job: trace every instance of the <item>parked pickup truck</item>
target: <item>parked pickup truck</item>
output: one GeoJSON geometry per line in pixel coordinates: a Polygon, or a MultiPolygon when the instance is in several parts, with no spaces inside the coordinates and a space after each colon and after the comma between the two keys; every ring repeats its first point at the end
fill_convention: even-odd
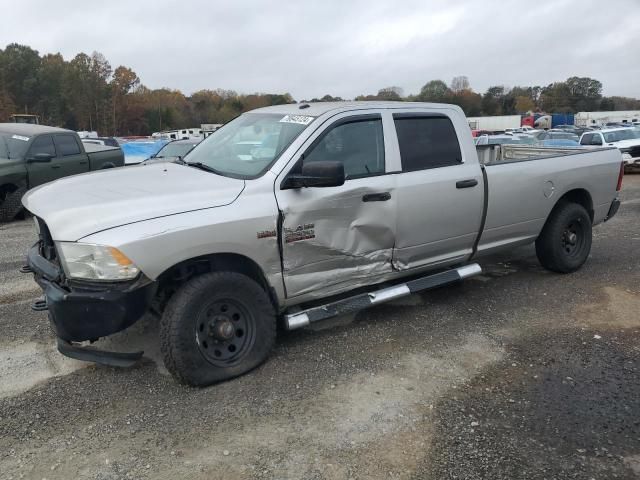
{"type": "Polygon", "coordinates": [[[619,128],[610,128],[597,131],[591,131],[583,133],[580,139],[580,144],[586,146],[594,146],[599,147],[604,145],[617,147],[622,153],[622,156],[625,163],[625,170],[630,171],[640,169],[640,130],[628,127],[623,127],[619,128]]]}
{"type": "Polygon", "coordinates": [[[25,192],[29,189],[61,177],[112,167],[124,166],[124,156],[120,148],[105,147],[93,145],[84,145],[76,133],[72,131],[58,128],[31,124],[15,123],[0,123],[0,221],[8,221],[14,218],[22,208],[20,201],[25,192]]]}
{"type": "Polygon", "coordinates": [[[48,310],[61,352],[71,357],[114,365],[131,365],[143,352],[107,352],[83,344],[125,329],[149,311],[157,315],[164,364],[177,379],[190,385],[206,385],[245,373],[265,360],[274,344],[278,324],[294,329],[416,292],[452,283],[482,272],[475,259],[492,251],[535,242],[539,262],[552,272],[575,272],[589,257],[593,226],[613,217],[619,206],[618,194],[623,176],[621,154],[616,148],[576,149],[560,154],[537,147],[517,146],[518,155],[497,154],[496,146],[480,147],[488,165],[481,164],[464,114],[458,106],[419,103],[355,102],[271,106],[246,113],[217,130],[178,162],[152,164],[59,180],[28,192],[22,201],[38,222],[39,240],[29,251],[24,271],[32,271],[46,296],[33,307],[48,310]],[[275,144],[275,148],[242,148],[247,142],[275,144]]]}

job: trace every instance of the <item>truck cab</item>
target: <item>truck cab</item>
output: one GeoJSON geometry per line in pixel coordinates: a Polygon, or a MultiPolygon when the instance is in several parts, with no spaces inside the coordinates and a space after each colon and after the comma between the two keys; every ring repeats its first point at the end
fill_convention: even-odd
{"type": "Polygon", "coordinates": [[[64,129],[26,123],[0,123],[0,221],[12,220],[21,208],[20,200],[25,191],[60,178],[109,167],[122,166],[124,162],[124,157],[120,148],[108,148],[90,145],[86,149],[75,132],[64,129]]]}
{"type": "Polygon", "coordinates": [[[640,169],[640,130],[628,127],[622,127],[618,128],[610,128],[585,132],[580,138],[580,144],[586,146],[600,147],[604,146],[615,147],[619,149],[622,154],[622,157],[625,164],[625,169],[629,171],[640,169]]]}

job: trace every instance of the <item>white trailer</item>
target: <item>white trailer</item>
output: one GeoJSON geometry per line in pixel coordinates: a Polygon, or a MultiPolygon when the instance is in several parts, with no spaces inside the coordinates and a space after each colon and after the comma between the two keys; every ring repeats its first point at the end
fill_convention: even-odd
{"type": "Polygon", "coordinates": [[[175,130],[170,130],[152,133],[152,138],[159,138],[173,140],[188,140],[202,138],[203,134],[202,129],[198,127],[193,127],[191,128],[175,130]]]}
{"type": "Polygon", "coordinates": [[[604,125],[608,123],[632,123],[640,121],[640,110],[633,110],[629,111],[611,111],[589,112],[578,112],[575,116],[575,125],[587,127],[604,125]]]}
{"type": "Polygon", "coordinates": [[[503,131],[509,128],[519,128],[521,125],[521,115],[504,115],[502,116],[469,117],[467,118],[470,128],[475,130],[503,131]]]}

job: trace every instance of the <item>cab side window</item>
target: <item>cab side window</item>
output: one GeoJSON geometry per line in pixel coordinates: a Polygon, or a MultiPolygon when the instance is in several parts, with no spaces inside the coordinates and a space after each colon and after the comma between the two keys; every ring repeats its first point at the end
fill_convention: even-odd
{"type": "Polygon", "coordinates": [[[591,145],[593,140],[594,134],[584,134],[580,142],[581,145],[591,145]]]}
{"type": "Polygon", "coordinates": [[[81,152],[80,148],[74,136],[70,135],[55,135],[55,142],[58,150],[61,156],[67,156],[80,154],[81,152]]]}
{"type": "Polygon", "coordinates": [[[417,116],[413,114],[393,114],[398,138],[403,172],[407,172],[458,165],[462,164],[462,157],[459,142],[453,125],[449,118],[444,116],[417,116]]]}
{"type": "Polygon", "coordinates": [[[52,137],[49,135],[41,135],[34,140],[30,148],[29,156],[33,156],[40,153],[44,153],[52,155],[54,158],[56,155],[56,151],[52,137]]]}
{"type": "Polygon", "coordinates": [[[322,135],[305,154],[303,162],[328,161],[340,161],[344,166],[346,180],[384,174],[385,170],[384,146],[382,120],[379,114],[351,121],[341,122],[322,135]]]}

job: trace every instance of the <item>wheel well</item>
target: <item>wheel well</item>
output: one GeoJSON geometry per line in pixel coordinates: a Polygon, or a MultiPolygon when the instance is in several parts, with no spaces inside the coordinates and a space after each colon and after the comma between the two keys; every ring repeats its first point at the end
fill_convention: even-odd
{"type": "Polygon", "coordinates": [[[255,261],[243,255],[232,253],[217,253],[188,259],[169,268],[158,277],[158,291],[157,298],[159,311],[163,310],[166,303],[173,293],[184,283],[196,276],[215,271],[227,271],[240,273],[249,277],[256,281],[268,294],[277,312],[278,306],[277,296],[260,267],[255,261]]]}
{"type": "Polygon", "coordinates": [[[5,184],[0,186],[0,201],[4,199],[7,194],[12,193],[18,189],[17,185],[11,184],[5,184]]]}
{"type": "Polygon", "coordinates": [[[592,222],[594,218],[593,202],[591,196],[587,190],[583,189],[575,189],[567,192],[556,202],[554,209],[563,202],[576,203],[584,207],[587,210],[592,222]]]}

